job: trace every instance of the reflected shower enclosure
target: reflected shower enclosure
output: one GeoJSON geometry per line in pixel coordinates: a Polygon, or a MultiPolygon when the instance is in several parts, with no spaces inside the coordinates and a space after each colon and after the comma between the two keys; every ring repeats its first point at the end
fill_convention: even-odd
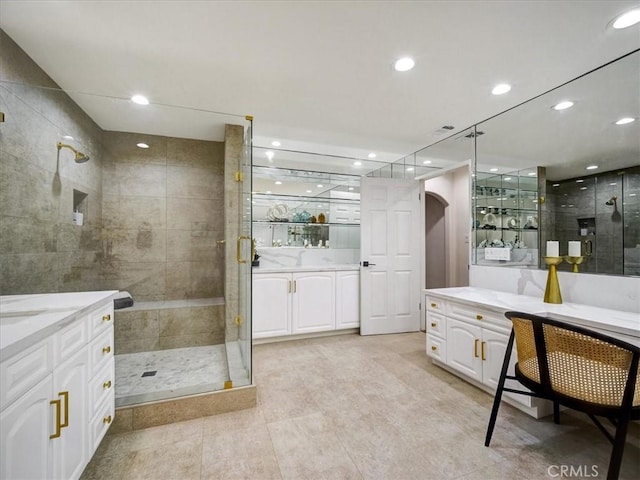
{"type": "MultiPolygon", "coordinates": [[[[545,233],[548,239],[557,239],[565,249],[568,241],[581,241],[581,254],[585,258],[580,267],[580,273],[600,273],[620,275],[640,275],[640,166],[628,168],[568,179],[561,181],[548,181],[546,186],[549,231],[545,233]]],[[[572,266],[562,263],[559,270],[568,270],[572,266]]]]}

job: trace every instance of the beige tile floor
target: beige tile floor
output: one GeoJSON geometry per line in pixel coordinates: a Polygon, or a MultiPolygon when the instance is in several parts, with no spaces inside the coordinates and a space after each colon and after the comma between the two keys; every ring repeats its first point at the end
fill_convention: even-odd
{"type": "MultiPolygon", "coordinates": [[[[258,404],[256,408],[105,437],[82,479],[157,479],[168,480],[207,479],[388,479],[399,480],[430,479],[510,479],[605,478],[611,446],[584,415],[568,412],[563,413],[560,427],[548,419],[536,420],[507,405],[502,406],[490,449],[483,446],[492,397],[431,364],[425,354],[423,333],[366,337],[347,335],[254,346],[254,380],[258,387],[258,404]],[[559,476],[563,465],[569,475],[559,476]]],[[[621,478],[640,479],[640,427],[633,424],[626,447],[621,478]]]]}

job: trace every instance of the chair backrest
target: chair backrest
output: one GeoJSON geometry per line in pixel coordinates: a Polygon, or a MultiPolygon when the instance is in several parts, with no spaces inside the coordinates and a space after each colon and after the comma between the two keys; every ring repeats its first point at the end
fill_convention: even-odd
{"type": "Polygon", "coordinates": [[[520,374],[539,385],[541,390],[550,395],[559,394],[569,398],[604,407],[640,406],[640,375],[638,371],[640,348],[612,337],[567,323],[521,312],[509,312],[505,314],[513,323],[520,374]]]}

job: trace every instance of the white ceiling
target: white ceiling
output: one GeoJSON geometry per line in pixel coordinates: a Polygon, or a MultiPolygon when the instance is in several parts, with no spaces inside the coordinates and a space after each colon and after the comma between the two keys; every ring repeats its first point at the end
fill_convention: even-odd
{"type": "MultiPolygon", "coordinates": [[[[64,90],[127,99],[134,93],[144,93],[154,103],[254,116],[254,139],[265,147],[274,137],[282,141],[282,148],[310,150],[362,158],[370,151],[378,152],[378,159],[391,161],[443,138],[434,132],[444,125],[455,125],[454,133],[492,116],[637,48],[640,44],[639,26],[614,31],[609,24],[615,16],[637,5],[638,1],[553,0],[517,1],[109,1],[26,1],[0,0],[0,25],[64,90]],[[417,66],[409,73],[394,72],[392,62],[402,54],[415,57],[417,66]],[[510,94],[492,97],[489,90],[501,81],[514,85],[510,94]]],[[[89,100],[89,96],[77,96],[76,100],[101,127],[108,130],[145,131],[146,127],[135,125],[135,118],[89,100]]]]}

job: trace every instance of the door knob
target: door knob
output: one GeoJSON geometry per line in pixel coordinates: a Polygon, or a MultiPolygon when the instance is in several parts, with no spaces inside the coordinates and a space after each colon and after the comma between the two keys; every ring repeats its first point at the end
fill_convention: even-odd
{"type": "Polygon", "coordinates": [[[361,263],[363,267],[373,266],[377,265],[372,263],[371,263],[367,261],[364,261],[361,263]]]}

